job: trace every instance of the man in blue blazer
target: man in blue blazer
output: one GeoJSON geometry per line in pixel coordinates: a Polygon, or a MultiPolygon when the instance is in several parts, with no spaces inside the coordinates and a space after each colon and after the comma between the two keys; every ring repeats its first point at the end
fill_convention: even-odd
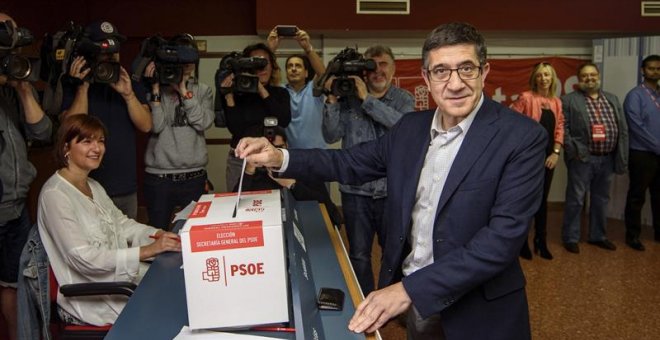
{"type": "Polygon", "coordinates": [[[540,204],[542,190],[544,158],[547,135],[537,123],[485,97],[482,90],[489,70],[484,39],[474,27],[463,23],[441,25],[431,33],[424,44],[422,74],[438,108],[430,111],[407,114],[382,138],[344,150],[278,150],[264,139],[242,139],[237,148],[237,155],[256,165],[277,168],[287,176],[357,184],[387,176],[389,194],[386,211],[386,241],[380,275],[379,290],[372,292],[359,306],[348,326],[354,332],[373,332],[397,315],[408,311],[407,331],[409,339],[530,339],[530,333],[524,274],[517,259],[531,219],[540,204]]]}

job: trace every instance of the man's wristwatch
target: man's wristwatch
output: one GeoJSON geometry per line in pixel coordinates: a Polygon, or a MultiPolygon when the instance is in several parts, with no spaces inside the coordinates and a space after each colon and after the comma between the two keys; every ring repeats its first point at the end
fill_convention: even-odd
{"type": "Polygon", "coordinates": [[[154,102],[159,102],[161,101],[161,97],[159,93],[152,93],[151,96],[151,101],[154,102]]]}
{"type": "Polygon", "coordinates": [[[554,148],[553,151],[554,154],[560,155],[560,149],[558,148],[554,148]]]}

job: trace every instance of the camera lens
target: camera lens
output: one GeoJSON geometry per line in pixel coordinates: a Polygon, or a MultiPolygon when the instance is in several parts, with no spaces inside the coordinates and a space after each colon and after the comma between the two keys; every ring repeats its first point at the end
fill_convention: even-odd
{"type": "Polygon", "coordinates": [[[236,78],[237,83],[237,87],[242,90],[249,90],[252,86],[253,82],[251,78],[249,77],[244,76],[240,76],[236,78]]]}
{"type": "Polygon", "coordinates": [[[116,76],[115,70],[115,66],[111,63],[105,62],[101,62],[95,67],[94,71],[95,77],[98,81],[105,82],[111,82],[116,76]]]}
{"type": "Polygon", "coordinates": [[[3,65],[5,65],[6,74],[11,78],[19,80],[25,79],[29,77],[31,72],[31,64],[29,59],[21,56],[15,55],[10,55],[4,58],[3,65]]]}

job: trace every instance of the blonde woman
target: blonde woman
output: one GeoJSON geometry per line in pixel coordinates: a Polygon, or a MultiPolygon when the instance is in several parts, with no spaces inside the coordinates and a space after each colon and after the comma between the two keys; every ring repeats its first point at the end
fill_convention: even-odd
{"type": "MultiPolygon", "coordinates": [[[[534,224],[535,228],[534,243],[534,252],[539,254],[542,258],[549,259],[553,258],[547,246],[547,200],[554,170],[559,158],[564,137],[564,118],[561,101],[557,95],[558,79],[554,69],[548,62],[535,65],[530,77],[529,83],[531,90],[523,92],[517,100],[511,104],[511,108],[534,119],[542,125],[547,131],[549,139],[546,151],[544,189],[542,203],[535,215],[534,224]]],[[[532,253],[526,242],[521,250],[521,257],[528,259],[532,259],[532,253]]]]}

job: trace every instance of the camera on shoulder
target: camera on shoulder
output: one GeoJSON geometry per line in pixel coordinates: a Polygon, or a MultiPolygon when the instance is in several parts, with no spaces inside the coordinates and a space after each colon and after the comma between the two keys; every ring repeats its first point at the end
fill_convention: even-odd
{"type": "Polygon", "coordinates": [[[97,42],[83,36],[75,43],[72,58],[79,56],[83,57],[91,71],[87,76],[85,80],[95,83],[117,83],[120,73],[120,63],[114,59],[114,54],[119,53],[120,45],[119,40],[115,38],[110,38],[97,42]]]}
{"type": "Polygon", "coordinates": [[[222,58],[215,76],[216,89],[222,94],[225,94],[233,92],[238,93],[258,93],[259,78],[256,74],[258,71],[263,69],[269,64],[266,59],[258,57],[243,57],[241,53],[237,52],[232,52],[222,58]],[[231,74],[234,74],[233,85],[229,88],[221,86],[222,81],[231,74]]]}
{"type": "Polygon", "coordinates": [[[313,95],[317,97],[323,94],[332,94],[339,97],[346,97],[356,95],[356,88],[355,81],[350,76],[364,77],[366,72],[376,70],[377,66],[373,59],[365,59],[362,54],[358,53],[356,49],[348,47],[341,51],[329,62],[325,72],[315,83],[313,89],[313,95]],[[325,82],[332,76],[336,77],[333,81],[329,92],[325,87],[325,82]]]}
{"type": "Polygon", "coordinates": [[[153,83],[157,82],[161,84],[177,84],[182,81],[184,73],[184,68],[186,64],[196,64],[199,60],[199,54],[192,35],[186,34],[181,34],[170,39],[166,39],[158,35],[145,39],[141,47],[141,51],[138,59],[138,63],[133,73],[132,78],[138,80],[143,78],[144,70],[149,62],[154,61],[156,68],[153,77],[144,79],[153,83]]]}
{"type": "Polygon", "coordinates": [[[20,27],[15,27],[12,21],[8,20],[0,23],[0,75],[6,75],[9,79],[18,80],[36,81],[39,77],[40,59],[26,56],[19,53],[20,47],[31,45],[34,40],[32,33],[28,29],[20,27]]]}

